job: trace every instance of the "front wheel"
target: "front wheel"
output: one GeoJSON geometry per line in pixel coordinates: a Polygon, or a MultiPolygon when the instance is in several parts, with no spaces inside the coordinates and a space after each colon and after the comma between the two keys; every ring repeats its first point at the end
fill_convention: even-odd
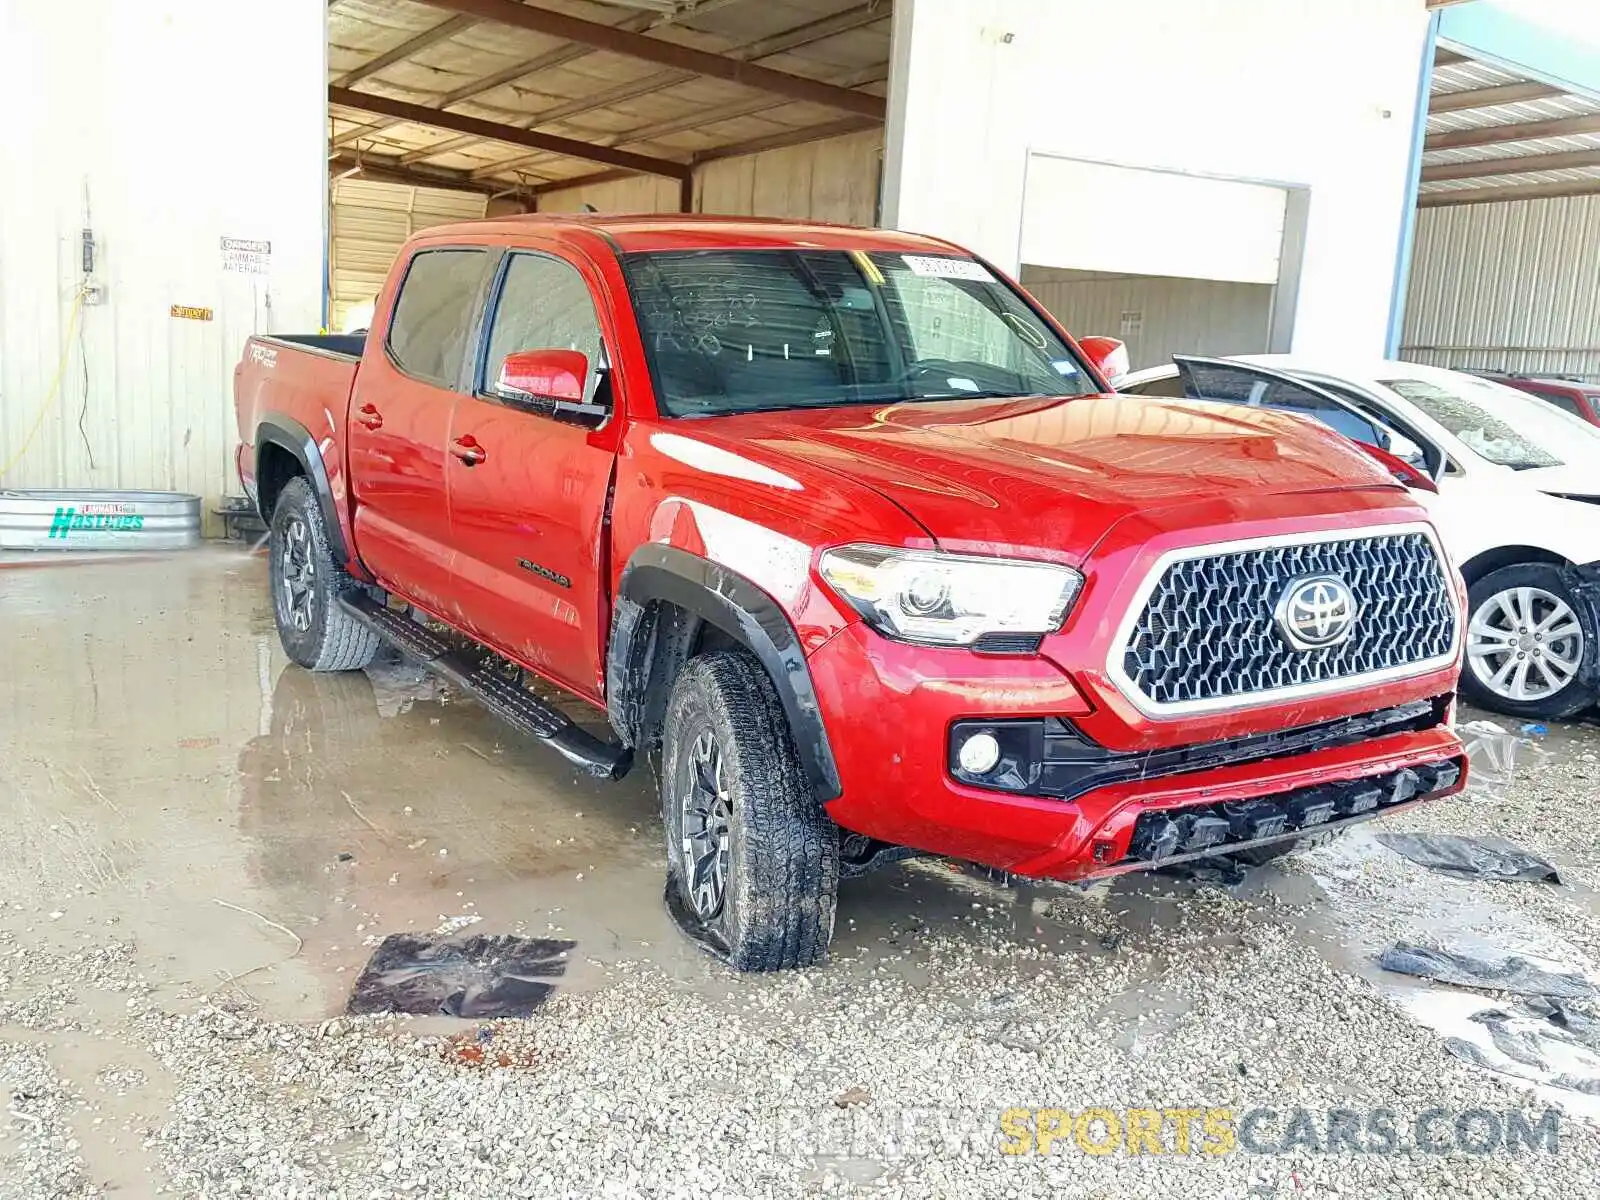
{"type": "Polygon", "coordinates": [[[1590,608],[1570,591],[1561,569],[1551,564],[1531,563],[1502,568],[1480,579],[1469,591],[1466,661],[1461,688],[1466,699],[1483,708],[1522,718],[1557,719],[1571,716],[1597,703],[1595,655],[1600,648],[1590,608]]]}
{"type": "Polygon", "coordinates": [[[340,564],[334,561],[321,509],[307,481],[301,476],[290,481],[281,492],[272,511],[269,544],[269,565],[274,615],[283,648],[292,661],[312,671],[357,670],[371,662],[381,642],[375,633],[336,604],[339,597],[355,586],[340,564]]]}
{"type": "Polygon", "coordinates": [[[765,971],[810,965],[824,960],[833,929],[840,864],[839,833],[809,789],[778,698],[762,666],[743,652],[718,651],[690,660],[674,684],[663,728],[661,791],[667,849],[669,901],[691,933],[741,971],[765,971]]]}

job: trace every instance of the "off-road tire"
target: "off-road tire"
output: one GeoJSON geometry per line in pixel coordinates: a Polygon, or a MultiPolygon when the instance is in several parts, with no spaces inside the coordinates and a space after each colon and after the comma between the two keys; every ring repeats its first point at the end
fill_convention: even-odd
{"type": "Polygon", "coordinates": [[[375,633],[339,606],[336,600],[358,587],[333,556],[321,509],[306,479],[297,476],[284,487],[272,512],[269,541],[269,576],[274,617],[284,650],[292,661],[309,670],[323,672],[357,670],[369,664],[382,643],[375,633]],[[297,524],[302,529],[310,568],[308,625],[298,628],[291,615],[291,604],[284,585],[288,547],[297,524]]]}
{"type": "Polygon", "coordinates": [[[768,971],[811,965],[824,960],[833,931],[840,866],[840,834],[809,789],[779,700],[765,670],[745,652],[721,649],[690,660],[678,676],[669,701],[663,729],[661,788],[668,863],[668,884],[674,911],[693,915],[706,942],[739,971],[768,971]],[[691,758],[696,741],[709,731],[722,757],[729,805],[728,862],[720,909],[708,918],[698,913],[685,881],[684,798],[690,786],[691,758]]]}
{"type": "Polygon", "coordinates": [[[1564,602],[1576,617],[1583,634],[1582,662],[1577,674],[1560,690],[1537,700],[1519,701],[1494,694],[1476,676],[1470,657],[1463,665],[1459,690],[1464,698],[1477,707],[1519,718],[1534,720],[1562,720],[1576,715],[1600,702],[1600,691],[1596,687],[1596,655],[1600,653],[1600,634],[1588,604],[1571,592],[1560,566],[1547,563],[1524,563],[1496,570],[1478,580],[1469,590],[1467,621],[1469,629],[1474,615],[1491,597],[1516,587],[1530,587],[1547,592],[1564,602]]]}

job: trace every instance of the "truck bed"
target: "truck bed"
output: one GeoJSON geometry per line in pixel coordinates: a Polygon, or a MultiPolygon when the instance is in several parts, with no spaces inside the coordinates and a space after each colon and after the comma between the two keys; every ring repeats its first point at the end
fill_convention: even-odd
{"type": "Polygon", "coordinates": [[[282,334],[251,336],[235,369],[234,388],[239,440],[238,468],[241,481],[252,497],[256,494],[257,444],[266,428],[276,432],[271,439],[292,447],[302,459],[316,455],[329,485],[341,531],[349,532],[343,475],[343,427],[365,340],[364,335],[282,334]]]}

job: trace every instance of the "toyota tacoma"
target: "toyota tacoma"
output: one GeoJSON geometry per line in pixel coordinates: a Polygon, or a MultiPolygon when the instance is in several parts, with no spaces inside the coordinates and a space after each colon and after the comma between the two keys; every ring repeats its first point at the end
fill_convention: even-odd
{"type": "Polygon", "coordinates": [[[365,335],[252,336],[235,371],[240,476],[267,524],[274,615],[288,657],[311,671],[359,669],[391,641],[584,770],[612,778],[657,752],[670,902],[694,933],[741,970],[804,966],[825,956],[840,878],[917,852],[952,857],[1027,876],[1077,880],[1220,854],[1259,862],[1317,834],[1459,791],[1467,770],[1452,711],[1462,643],[1462,587],[1422,509],[1394,478],[1337,433],[1292,416],[1179,399],[1143,400],[1110,395],[1103,368],[1120,347],[1111,339],[1074,339],[997,268],[947,242],[897,232],[731,218],[526,216],[427,230],[399,254],[365,335]],[[575,720],[530,683],[541,680],[594,707],[596,721],[575,720]]]}

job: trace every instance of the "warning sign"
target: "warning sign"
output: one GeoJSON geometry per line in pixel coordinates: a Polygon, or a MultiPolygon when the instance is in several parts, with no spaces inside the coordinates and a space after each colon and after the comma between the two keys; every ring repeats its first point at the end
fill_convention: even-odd
{"type": "Polygon", "coordinates": [[[223,271],[256,275],[266,275],[270,272],[271,252],[271,241],[222,237],[221,242],[223,271]]]}

